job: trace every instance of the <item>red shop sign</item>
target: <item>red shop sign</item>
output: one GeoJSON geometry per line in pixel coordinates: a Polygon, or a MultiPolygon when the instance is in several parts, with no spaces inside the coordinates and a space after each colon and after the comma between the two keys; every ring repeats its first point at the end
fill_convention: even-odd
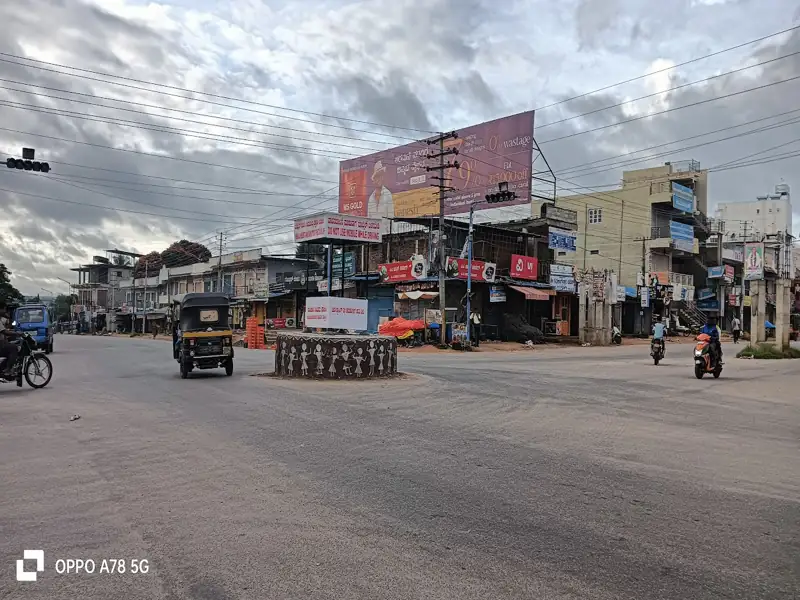
{"type": "Polygon", "coordinates": [[[511,257],[511,261],[510,276],[516,278],[530,280],[537,280],[538,276],[538,259],[534,257],[530,257],[522,255],[512,254],[511,257]]]}
{"type": "MultiPolygon", "coordinates": [[[[496,264],[482,261],[472,260],[472,279],[475,281],[481,281],[494,282],[496,273],[496,264]]],[[[448,277],[455,277],[461,279],[467,279],[468,269],[468,259],[452,257],[447,257],[446,264],[446,273],[448,277]]]]}
{"type": "Polygon", "coordinates": [[[394,282],[411,281],[422,278],[427,277],[427,266],[424,260],[415,260],[413,261],[403,261],[378,265],[378,270],[381,282],[394,282]]]}

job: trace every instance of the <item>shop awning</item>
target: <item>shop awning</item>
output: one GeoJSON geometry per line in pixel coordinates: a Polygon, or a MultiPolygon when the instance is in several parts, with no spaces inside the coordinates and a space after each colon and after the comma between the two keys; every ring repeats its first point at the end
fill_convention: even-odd
{"type": "Polygon", "coordinates": [[[399,292],[397,295],[398,299],[403,300],[403,299],[418,300],[430,300],[438,297],[439,293],[440,292],[414,290],[416,291],[399,292]]]}
{"type": "Polygon", "coordinates": [[[530,287],[526,287],[511,285],[508,287],[524,295],[527,300],[532,300],[547,301],[551,296],[556,294],[553,290],[547,290],[530,287]]]}

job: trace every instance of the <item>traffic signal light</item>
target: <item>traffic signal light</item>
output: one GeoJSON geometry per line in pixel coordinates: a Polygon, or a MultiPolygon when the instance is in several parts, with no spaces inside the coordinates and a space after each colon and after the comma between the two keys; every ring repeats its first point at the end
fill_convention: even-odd
{"type": "Polygon", "coordinates": [[[516,193],[511,191],[506,190],[498,192],[487,194],[485,197],[486,201],[491,204],[496,203],[502,203],[514,200],[516,197],[516,193]]]}
{"type": "Polygon", "coordinates": [[[50,171],[50,167],[47,162],[43,162],[19,159],[12,158],[8,158],[6,162],[8,168],[22,170],[47,173],[50,171]]]}

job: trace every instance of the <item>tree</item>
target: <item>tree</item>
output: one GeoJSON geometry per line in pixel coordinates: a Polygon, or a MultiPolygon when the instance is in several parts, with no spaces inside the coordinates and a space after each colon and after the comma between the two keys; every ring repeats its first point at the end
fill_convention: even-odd
{"type": "Polygon", "coordinates": [[[72,304],[77,304],[77,297],[75,296],[60,294],[55,298],[53,303],[54,307],[54,312],[57,320],[70,320],[71,308],[72,304]]]}
{"type": "Polygon", "coordinates": [[[145,277],[146,274],[148,277],[157,276],[163,264],[160,252],[155,251],[139,258],[133,275],[137,278],[145,277]]]}
{"type": "Polygon", "coordinates": [[[190,265],[195,263],[208,261],[211,257],[211,253],[205,245],[183,239],[172,244],[161,254],[163,264],[169,268],[190,265]]]}
{"type": "Polygon", "coordinates": [[[10,282],[11,273],[4,264],[0,263],[0,305],[6,305],[14,303],[18,303],[24,301],[24,297],[10,282]]]}

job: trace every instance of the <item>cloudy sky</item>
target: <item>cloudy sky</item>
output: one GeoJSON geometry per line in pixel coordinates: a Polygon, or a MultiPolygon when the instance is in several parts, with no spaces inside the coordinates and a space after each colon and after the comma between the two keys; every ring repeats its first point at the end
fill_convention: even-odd
{"type": "MultiPolygon", "coordinates": [[[[23,10],[17,2],[0,2],[0,147],[6,156],[18,155],[22,146],[32,146],[54,169],[48,175],[0,170],[0,203],[4,216],[0,233],[0,258],[14,273],[13,281],[24,293],[67,290],[59,278],[75,280],[68,269],[112,247],[141,251],[161,250],[180,237],[212,243],[215,231],[226,230],[229,249],[262,245],[275,253],[292,251],[287,233],[291,217],[336,207],[338,161],[500,116],[538,107],[535,136],[565,188],[581,185],[603,191],[620,180],[623,159],[628,169],[692,158],[706,167],[785,156],[800,147],[800,80],[782,81],[800,75],[800,29],[665,72],[668,67],[799,25],[800,10],[793,0],[566,0],[561,2],[472,0],[27,0],[23,10]],[[772,83],[776,85],[683,109],[659,112],[772,83]],[[649,73],[654,75],[565,102],[569,98],[649,73]],[[664,93],[659,92],[734,70],[739,72],[664,93]],[[586,133],[590,130],[646,115],[643,119],[586,133]],[[601,110],[651,93],[649,98],[601,110]]],[[[800,157],[715,172],[710,175],[710,202],[753,199],[783,180],[800,193],[800,157]]]]}

